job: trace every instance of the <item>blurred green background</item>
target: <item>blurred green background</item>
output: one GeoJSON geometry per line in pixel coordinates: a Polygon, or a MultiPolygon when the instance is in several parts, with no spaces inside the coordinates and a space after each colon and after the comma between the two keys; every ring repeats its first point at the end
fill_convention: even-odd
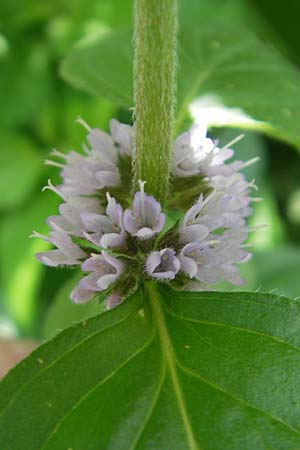
{"type": "MultiPolygon", "coordinates": [[[[65,152],[71,149],[80,150],[86,133],[74,120],[80,115],[92,126],[107,129],[109,118],[116,117],[121,121],[130,123],[132,104],[120,101],[112,93],[105,77],[112,78],[111,84],[119,84],[123,96],[130,81],[130,72],[123,71],[122,42],[109,40],[132,24],[132,2],[127,0],[53,0],[46,2],[31,0],[1,1],[0,9],[0,225],[1,231],[0,336],[18,336],[30,338],[41,338],[50,336],[58,329],[99,309],[95,302],[83,307],[72,305],[67,298],[75,275],[72,271],[46,268],[35,260],[34,254],[47,248],[46,243],[28,237],[34,229],[42,233],[47,233],[46,217],[55,213],[59,200],[51,191],[40,192],[49,178],[58,183],[59,177],[57,171],[42,164],[53,147],[65,152]],[[114,41],[114,47],[104,47],[114,41]]],[[[273,107],[274,130],[264,135],[253,129],[246,131],[246,138],[235,146],[237,159],[247,159],[259,155],[261,161],[245,170],[249,179],[255,178],[264,201],[254,205],[255,214],[251,220],[252,225],[267,224],[266,228],[259,230],[250,237],[254,247],[254,258],[242,271],[248,281],[242,289],[268,291],[295,297],[300,296],[300,158],[299,154],[300,140],[300,93],[298,98],[289,93],[287,84],[283,86],[294,107],[283,109],[284,121],[277,120],[283,93],[274,87],[269,89],[267,103],[273,107]]],[[[196,34],[206,27],[212,36],[225,30],[229,37],[241,29],[241,43],[245,33],[251,33],[278,56],[283,71],[288,69],[294,89],[300,90],[300,46],[297,21],[300,14],[300,3],[296,1],[278,2],[265,1],[217,0],[205,1],[188,0],[179,2],[182,28],[187,24],[196,34]]],[[[263,68],[263,56],[260,77],[261,84],[250,88],[254,91],[252,113],[259,102],[263,94],[262,87],[269,84],[268,71],[263,68]]],[[[238,133],[232,122],[225,128],[211,128],[210,133],[224,144],[238,133]]],[[[247,107],[249,101],[236,94],[236,98],[222,97],[228,106],[247,107]]],[[[225,72],[214,86],[219,94],[227,81],[225,72]]],[[[274,73],[274,82],[286,82],[278,69],[274,73]]],[[[190,122],[187,113],[179,127],[182,131],[190,122]]],[[[255,45],[251,56],[245,56],[246,72],[248,60],[257,58],[255,45]]],[[[248,80],[236,80],[246,89],[251,76],[251,67],[248,80]]],[[[180,55],[186,59],[183,33],[180,55]]],[[[194,59],[192,71],[201,70],[194,59]]],[[[179,83],[185,77],[179,71],[179,83]]],[[[216,40],[211,49],[218,46],[216,40]]],[[[215,92],[210,84],[208,90],[215,92]]]]}

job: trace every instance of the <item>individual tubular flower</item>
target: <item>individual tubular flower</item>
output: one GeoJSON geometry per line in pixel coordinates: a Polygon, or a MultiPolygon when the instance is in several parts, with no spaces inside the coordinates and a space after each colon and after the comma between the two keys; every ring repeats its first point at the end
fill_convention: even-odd
{"type": "Polygon", "coordinates": [[[119,186],[121,180],[118,165],[119,157],[132,154],[132,128],[120,123],[115,118],[110,122],[111,136],[97,128],[91,129],[81,118],[77,120],[88,130],[87,140],[90,145],[90,149],[84,145],[84,155],[74,151],[65,154],[55,150],[51,153],[53,157],[57,157],[64,160],[63,164],[49,159],[45,163],[60,167],[63,183],[60,187],[62,193],[68,195],[76,196],[96,194],[101,190],[107,187],[119,186]]]}
{"type": "Polygon", "coordinates": [[[202,282],[213,284],[223,279],[237,285],[241,284],[243,281],[233,264],[246,261],[251,255],[243,249],[243,242],[248,238],[248,232],[243,215],[245,205],[234,198],[232,194],[216,190],[204,199],[202,194],[196,203],[188,210],[179,226],[179,240],[183,245],[178,256],[181,266],[181,271],[185,273],[190,279],[194,278],[202,282]]]}
{"type": "Polygon", "coordinates": [[[228,147],[242,138],[241,135],[222,148],[217,147],[217,141],[214,141],[206,137],[207,130],[206,127],[199,125],[193,125],[190,130],[180,135],[176,140],[174,144],[173,163],[173,175],[179,177],[188,177],[196,175],[210,175],[217,174],[224,171],[233,173],[233,167],[231,170],[223,163],[233,156],[234,151],[228,147]]]}
{"type": "Polygon", "coordinates": [[[165,221],[165,216],[161,211],[161,205],[151,196],[145,194],[144,189],[144,183],[140,181],[140,191],[136,193],[133,202],[131,209],[127,209],[124,213],[124,229],[133,236],[142,240],[151,238],[159,233],[163,228],[165,221]]]}
{"type": "Polygon", "coordinates": [[[214,284],[218,282],[222,279],[236,285],[243,284],[244,280],[240,276],[237,268],[232,264],[247,262],[252,255],[242,248],[242,244],[247,237],[248,231],[243,228],[235,228],[237,229],[226,230],[222,235],[209,235],[209,239],[202,241],[196,241],[188,243],[184,246],[178,256],[181,266],[181,270],[192,279],[193,278],[209,284],[214,284]]]}
{"type": "Polygon", "coordinates": [[[253,181],[249,184],[244,175],[238,171],[256,162],[259,158],[253,158],[245,163],[241,161],[227,162],[234,155],[234,151],[229,147],[243,138],[243,135],[238,136],[222,148],[218,148],[218,143],[206,137],[206,127],[194,124],[188,132],[184,133],[177,138],[174,145],[173,172],[174,180],[185,179],[189,177],[193,177],[190,187],[193,193],[195,182],[195,177],[199,177],[199,184],[203,183],[202,190],[206,187],[206,191],[215,190],[221,191],[231,196],[231,211],[241,209],[237,212],[243,217],[248,217],[251,213],[250,202],[258,200],[250,198],[250,189],[256,187],[253,181]]]}
{"type": "Polygon", "coordinates": [[[85,272],[92,272],[80,280],[76,288],[71,292],[71,299],[76,303],[83,303],[87,301],[97,292],[104,291],[118,279],[124,270],[124,263],[118,259],[104,251],[100,254],[94,254],[82,263],[81,269],[85,272]]]}
{"type": "Polygon", "coordinates": [[[52,267],[74,265],[80,264],[82,259],[86,257],[86,253],[77,245],[73,242],[70,237],[66,232],[62,231],[51,231],[48,237],[35,232],[32,235],[32,237],[38,237],[50,243],[56,247],[56,249],[43,252],[36,254],[36,258],[44,264],[52,267]]]}
{"type": "MultiPolygon", "coordinates": [[[[219,175],[213,176],[210,181],[212,186],[217,190],[222,192],[227,195],[226,205],[224,204],[225,208],[228,213],[234,213],[233,216],[227,215],[228,225],[231,226],[230,223],[236,224],[237,215],[239,215],[241,219],[249,216],[253,212],[250,206],[251,198],[249,195],[250,188],[256,188],[253,180],[251,183],[248,183],[243,174],[239,173],[234,173],[229,176],[219,175]]],[[[255,201],[259,199],[254,198],[255,201]]]]}
{"type": "Polygon", "coordinates": [[[239,135],[233,139],[223,147],[218,147],[218,142],[211,139],[206,136],[207,132],[206,126],[200,125],[194,125],[186,132],[181,134],[176,140],[174,144],[173,163],[173,175],[176,177],[188,177],[196,175],[210,177],[221,174],[225,176],[229,176],[238,171],[258,161],[258,158],[254,158],[246,162],[236,161],[230,163],[226,161],[233,157],[234,151],[230,147],[242,139],[245,135],[239,135]]]}
{"type": "Polygon", "coordinates": [[[107,310],[113,309],[121,303],[123,299],[121,294],[118,292],[114,292],[108,296],[106,302],[106,306],[107,310]]]}
{"type": "Polygon", "coordinates": [[[151,252],[147,259],[146,264],[146,271],[148,275],[152,278],[163,280],[170,280],[174,279],[180,268],[180,260],[176,257],[176,253],[173,249],[167,248],[157,251],[151,252]]]}
{"type": "Polygon", "coordinates": [[[71,197],[63,194],[59,187],[54,187],[49,179],[47,187],[43,188],[51,190],[61,197],[65,201],[59,207],[60,215],[48,216],[47,223],[54,231],[64,231],[71,235],[82,236],[84,229],[84,225],[81,219],[81,214],[85,213],[88,214],[94,214],[102,212],[102,208],[96,198],[79,196],[71,197]]]}
{"type": "Polygon", "coordinates": [[[224,209],[224,202],[225,204],[228,197],[221,192],[215,191],[205,198],[202,193],[198,200],[186,213],[179,228],[180,234],[180,241],[184,243],[196,240],[200,241],[206,238],[210,231],[223,227],[225,222],[223,215],[224,209]]]}
{"type": "Polygon", "coordinates": [[[120,123],[117,119],[111,119],[109,124],[111,133],[114,143],[118,145],[120,153],[122,156],[126,155],[131,157],[133,148],[133,128],[128,125],[120,123]]]}
{"type": "Polygon", "coordinates": [[[126,233],[124,232],[122,212],[122,207],[107,192],[107,202],[106,215],[102,215],[89,212],[83,212],[80,216],[81,220],[83,223],[86,231],[84,234],[85,237],[96,245],[105,248],[115,248],[122,247],[126,239],[126,233]]]}

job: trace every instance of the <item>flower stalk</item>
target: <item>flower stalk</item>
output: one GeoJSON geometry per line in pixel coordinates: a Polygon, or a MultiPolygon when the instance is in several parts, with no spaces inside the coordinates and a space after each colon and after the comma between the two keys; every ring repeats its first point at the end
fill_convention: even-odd
{"type": "Polygon", "coordinates": [[[135,124],[134,151],[133,165],[134,171],[134,191],[139,190],[139,180],[146,181],[145,189],[147,193],[152,195],[163,204],[168,194],[170,173],[170,165],[172,149],[176,84],[176,55],[177,15],[176,0],[135,0],[134,62],[134,98],[135,106],[134,110],[135,124]]]}

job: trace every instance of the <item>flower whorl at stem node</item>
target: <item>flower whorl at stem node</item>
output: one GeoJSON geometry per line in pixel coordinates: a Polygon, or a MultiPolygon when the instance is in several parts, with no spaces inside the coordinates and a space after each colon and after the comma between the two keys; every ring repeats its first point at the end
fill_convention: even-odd
{"type": "MultiPolygon", "coordinates": [[[[48,237],[35,232],[32,237],[39,237],[54,245],[55,249],[40,253],[36,257],[43,263],[50,266],[79,266],[84,275],[70,296],[75,303],[84,303],[101,291],[107,296],[107,308],[116,307],[144,279],[152,279],[182,289],[205,290],[222,279],[239,286],[243,281],[235,264],[247,262],[251,255],[246,251],[244,243],[250,233],[245,220],[251,213],[251,204],[250,190],[255,188],[254,182],[248,183],[240,170],[246,165],[240,161],[228,163],[234,152],[229,146],[218,148],[217,143],[206,137],[206,132],[195,127],[177,138],[174,144],[173,161],[172,197],[168,199],[163,213],[160,203],[152,196],[145,193],[143,181],[139,181],[139,189],[132,200],[129,194],[129,186],[123,172],[131,163],[133,129],[129,126],[121,124],[116,120],[110,122],[112,137],[99,130],[91,129],[86,123],[91,150],[85,149],[85,155],[71,153],[63,156],[64,164],[59,164],[62,169],[62,184],[54,187],[50,181],[47,187],[61,197],[63,201],[59,208],[59,215],[48,217],[47,222],[51,229],[48,237]],[[105,177],[101,178],[102,172],[106,172],[105,177]]],[[[56,151],[55,156],[63,157],[56,151]]]]}

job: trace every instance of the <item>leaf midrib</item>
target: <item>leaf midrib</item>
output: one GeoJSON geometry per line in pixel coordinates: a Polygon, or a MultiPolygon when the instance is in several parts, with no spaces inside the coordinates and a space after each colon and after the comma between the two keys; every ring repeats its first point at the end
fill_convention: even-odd
{"type": "Polygon", "coordinates": [[[173,348],[165,322],[164,313],[161,304],[162,299],[158,290],[154,282],[148,282],[146,286],[148,293],[150,305],[153,313],[153,319],[157,327],[160,340],[163,357],[165,358],[166,366],[169,372],[173,386],[175,395],[178,405],[185,431],[188,444],[190,450],[201,450],[197,443],[191,426],[186,407],[184,398],[177,374],[176,361],[173,348]]]}

